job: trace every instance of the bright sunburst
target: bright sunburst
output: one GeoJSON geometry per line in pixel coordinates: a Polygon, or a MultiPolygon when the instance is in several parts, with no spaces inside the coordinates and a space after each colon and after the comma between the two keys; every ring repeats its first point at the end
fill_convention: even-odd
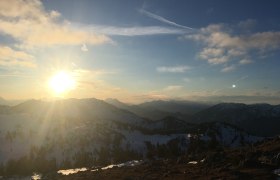
{"type": "Polygon", "coordinates": [[[67,92],[75,88],[75,83],[76,85],[74,78],[68,73],[64,71],[61,71],[57,73],[50,79],[49,84],[49,86],[53,91],[56,95],[62,95],[67,92]]]}

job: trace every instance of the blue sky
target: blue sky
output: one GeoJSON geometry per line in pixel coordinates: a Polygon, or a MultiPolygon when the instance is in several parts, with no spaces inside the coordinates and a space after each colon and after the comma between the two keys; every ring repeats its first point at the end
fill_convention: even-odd
{"type": "Polygon", "coordinates": [[[108,1],[80,0],[82,1],[66,0],[55,1],[49,0],[34,0],[28,1],[20,0],[0,1],[0,96],[9,99],[49,98],[57,95],[51,89],[48,84],[50,78],[59,71],[66,71],[76,83],[75,87],[64,93],[62,97],[70,97],[81,98],[94,97],[104,99],[111,97],[127,102],[140,102],[158,99],[183,99],[205,101],[228,101],[252,103],[261,102],[280,103],[280,85],[279,81],[280,63],[280,17],[279,13],[280,3],[276,1],[209,1],[178,1],[156,0],[136,1],[130,0],[108,1]]]}

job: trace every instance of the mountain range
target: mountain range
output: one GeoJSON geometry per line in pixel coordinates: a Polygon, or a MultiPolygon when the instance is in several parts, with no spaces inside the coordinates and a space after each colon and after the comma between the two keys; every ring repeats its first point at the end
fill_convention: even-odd
{"type": "Polygon", "coordinates": [[[136,105],[126,104],[114,99],[101,100],[91,98],[87,99],[64,99],[52,101],[34,100],[29,100],[14,106],[0,106],[0,141],[1,145],[0,154],[0,174],[19,174],[36,172],[47,172],[62,168],[68,168],[97,165],[104,165],[114,162],[118,163],[134,159],[148,159],[174,157],[185,153],[199,144],[204,148],[211,148],[220,146],[229,147],[237,147],[263,140],[265,136],[274,136],[280,134],[280,110],[279,105],[257,104],[251,105],[232,103],[223,103],[214,105],[187,101],[154,101],[136,105]]]}
{"type": "Polygon", "coordinates": [[[116,100],[107,100],[107,102],[120,108],[133,112],[139,116],[140,116],[155,120],[157,118],[162,119],[167,116],[179,119],[189,123],[197,124],[211,122],[225,122],[236,126],[247,131],[252,134],[260,136],[274,136],[280,134],[280,105],[260,104],[254,104],[232,103],[221,103],[217,104],[190,102],[192,101],[152,101],[137,105],[128,105],[120,102],[116,100]]]}
{"type": "Polygon", "coordinates": [[[196,113],[211,106],[211,104],[209,103],[203,103],[188,101],[166,101],[160,100],[147,102],[135,105],[126,104],[116,99],[110,99],[112,98],[104,100],[106,101],[106,102],[115,106],[119,108],[127,110],[136,114],[139,116],[147,118],[153,120],[159,120],[166,117],[167,116],[171,116],[180,118],[185,119],[189,118],[192,114],[196,113]]]}

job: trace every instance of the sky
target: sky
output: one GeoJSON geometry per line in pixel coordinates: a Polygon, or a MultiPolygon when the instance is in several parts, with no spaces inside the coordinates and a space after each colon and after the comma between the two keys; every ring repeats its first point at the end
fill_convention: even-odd
{"type": "MultiPolygon", "coordinates": [[[[49,0],[1,0],[0,5],[0,97],[7,99],[45,99],[59,96],[65,98],[96,98],[100,99],[115,98],[125,102],[136,103],[154,100],[167,100],[174,99],[181,100],[214,101],[280,104],[280,12],[280,2],[276,0],[267,1],[261,0],[236,1],[166,0],[61,0],[57,1],[49,0]],[[51,79],[61,72],[65,72],[71,81],[75,82],[75,86],[69,88],[59,95],[50,84],[51,79]]],[[[56,87],[63,83],[57,82],[56,87]]]]}

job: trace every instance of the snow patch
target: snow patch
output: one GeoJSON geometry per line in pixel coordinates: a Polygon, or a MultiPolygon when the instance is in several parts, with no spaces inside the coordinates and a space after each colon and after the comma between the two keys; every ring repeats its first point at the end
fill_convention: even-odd
{"type": "Polygon", "coordinates": [[[197,164],[199,162],[195,161],[189,161],[188,164],[197,164]]]}
{"type": "Polygon", "coordinates": [[[34,173],[31,177],[31,180],[40,180],[42,177],[42,175],[34,173]]]}
{"type": "Polygon", "coordinates": [[[275,174],[279,176],[280,176],[280,169],[276,169],[272,172],[275,174]]]}
{"type": "MultiPolygon", "coordinates": [[[[116,167],[122,167],[126,166],[127,167],[131,167],[142,164],[144,162],[141,160],[131,160],[133,161],[128,161],[124,163],[116,164],[109,165],[100,169],[104,170],[111,169],[111,168],[116,167]]],[[[98,169],[93,169],[95,170],[90,170],[93,171],[98,171],[98,169]]]]}
{"type": "Polygon", "coordinates": [[[88,169],[84,167],[82,168],[70,169],[64,170],[60,170],[56,172],[59,173],[63,175],[75,174],[79,172],[83,172],[88,170],[88,169]]]}

